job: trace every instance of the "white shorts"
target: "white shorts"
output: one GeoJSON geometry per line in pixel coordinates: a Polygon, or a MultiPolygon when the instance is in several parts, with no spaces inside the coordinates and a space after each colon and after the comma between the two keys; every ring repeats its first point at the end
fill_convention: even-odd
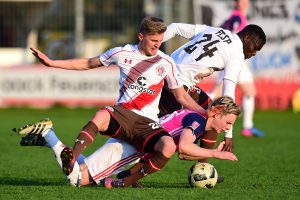
{"type": "MultiPolygon", "coordinates": [[[[248,64],[245,63],[241,70],[238,80],[238,84],[241,83],[239,84],[248,83],[253,83],[254,80],[253,75],[248,64]]],[[[224,74],[224,70],[219,72],[218,73],[216,76],[216,84],[218,84],[223,80],[224,74]]]]}
{"type": "Polygon", "coordinates": [[[138,152],[134,147],[123,141],[112,138],[109,138],[103,146],[102,146],[84,160],[93,179],[97,184],[104,178],[118,173],[124,170],[126,165],[134,164],[137,163],[142,155],[142,153],[138,152]]]}

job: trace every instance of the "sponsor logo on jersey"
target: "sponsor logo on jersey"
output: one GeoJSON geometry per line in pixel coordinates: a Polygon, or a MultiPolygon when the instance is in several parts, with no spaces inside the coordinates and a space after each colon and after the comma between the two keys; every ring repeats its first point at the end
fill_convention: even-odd
{"type": "Polygon", "coordinates": [[[152,90],[146,87],[147,86],[146,82],[146,78],[142,76],[137,79],[137,84],[131,84],[127,87],[130,89],[135,90],[141,93],[145,92],[150,94],[154,94],[155,92],[155,90],[152,90]]]}
{"type": "Polygon", "coordinates": [[[144,77],[139,77],[137,80],[137,82],[139,85],[144,87],[145,85],[146,87],[146,82],[145,84],[146,78],[144,77]]]}
{"type": "Polygon", "coordinates": [[[162,66],[158,66],[157,65],[156,70],[157,75],[162,76],[164,76],[165,72],[165,68],[162,66]]]}
{"type": "Polygon", "coordinates": [[[130,59],[125,58],[124,63],[127,63],[132,64],[132,60],[130,59]]]}

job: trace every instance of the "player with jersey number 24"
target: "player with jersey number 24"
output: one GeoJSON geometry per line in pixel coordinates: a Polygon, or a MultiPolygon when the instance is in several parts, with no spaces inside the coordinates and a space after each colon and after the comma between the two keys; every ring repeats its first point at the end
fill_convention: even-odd
{"type": "MultiPolygon", "coordinates": [[[[223,92],[222,96],[229,96],[235,99],[235,90],[238,78],[241,70],[244,65],[244,60],[256,55],[257,51],[260,51],[266,42],[266,36],[262,28],[257,25],[251,24],[245,27],[237,33],[232,33],[231,31],[220,28],[197,24],[172,23],[168,27],[164,35],[164,42],[177,35],[190,40],[172,53],[171,56],[175,61],[179,72],[179,78],[183,83],[186,90],[196,102],[204,108],[208,108],[211,100],[206,93],[201,90],[201,80],[206,77],[211,75],[215,71],[224,71],[223,84],[223,92]]],[[[182,107],[171,94],[167,87],[164,86],[160,103],[161,116],[172,112],[182,107]]],[[[217,133],[213,131],[209,131],[201,140],[201,147],[206,148],[213,148],[217,137],[217,133]]],[[[228,151],[233,151],[232,129],[225,133],[225,145],[223,150],[228,151]]],[[[202,161],[207,163],[207,160],[202,161]]]]}

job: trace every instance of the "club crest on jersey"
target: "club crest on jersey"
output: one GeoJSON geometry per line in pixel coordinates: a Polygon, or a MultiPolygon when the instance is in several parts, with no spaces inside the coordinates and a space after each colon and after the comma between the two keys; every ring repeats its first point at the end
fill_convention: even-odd
{"type": "Polygon", "coordinates": [[[196,121],[194,121],[191,126],[193,130],[196,130],[199,126],[200,124],[196,121]]]}
{"type": "Polygon", "coordinates": [[[157,65],[156,70],[157,75],[162,76],[164,76],[165,72],[165,68],[162,66],[158,66],[157,65]]]}

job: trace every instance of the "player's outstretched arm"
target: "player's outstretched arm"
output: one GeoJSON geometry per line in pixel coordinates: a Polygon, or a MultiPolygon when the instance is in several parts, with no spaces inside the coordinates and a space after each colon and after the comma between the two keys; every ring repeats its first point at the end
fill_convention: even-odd
{"type": "Polygon", "coordinates": [[[230,160],[234,161],[238,158],[233,154],[234,153],[221,151],[225,143],[226,142],[222,142],[217,149],[208,149],[202,148],[195,144],[194,143],[195,137],[192,132],[193,131],[189,128],[185,128],[182,133],[179,140],[178,149],[178,154],[180,159],[185,160],[199,160],[207,158],[212,158],[230,160]]]}
{"type": "Polygon", "coordinates": [[[197,27],[193,24],[175,23],[171,23],[167,28],[166,32],[164,34],[164,38],[163,40],[164,42],[176,36],[177,35],[185,38],[188,39],[192,38],[195,34],[195,27],[197,27]]]}
{"type": "Polygon", "coordinates": [[[30,48],[30,51],[31,49],[33,55],[43,64],[46,66],[50,67],[66,69],[71,70],[86,70],[95,68],[103,66],[103,65],[100,61],[98,56],[91,58],[77,58],[66,60],[53,60],[51,59],[46,55],[37,49],[35,48],[30,48]]]}

